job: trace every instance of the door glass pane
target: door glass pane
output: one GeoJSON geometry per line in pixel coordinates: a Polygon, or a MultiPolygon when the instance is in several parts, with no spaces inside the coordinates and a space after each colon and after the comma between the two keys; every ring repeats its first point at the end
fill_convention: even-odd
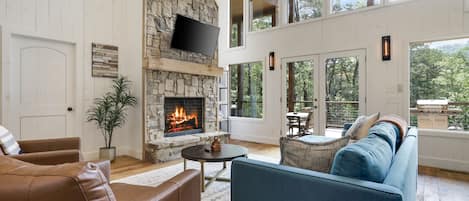
{"type": "Polygon", "coordinates": [[[250,12],[251,22],[251,31],[257,31],[270,28],[276,26],[277,16],[277,11],[278,1],[276,0],[251,0],[250,2],[250,6],[251,14],[250,12]]]}
{"type": "Polygon", "coordinates": [[[238,64],[234,65],[230,65],[230,90],[231,112],[231,116],[243,117],[258,118],[263,118],[263,62],[256,62],[254,63],[238,64]]]}
{"type": "Polygon", "coordinates": [[[230,0],[230,32],[231,30],[230,37],[230,47],[238,47],[243,45],[243,12],[243,0],[230,0]]]}
{"type": "Polygon", "coordinates": [[[343,128],[344,123],[350,123],[355,121],[359,114],[359,62],[358,57],[352,56],[354,57],[348,57],[330,58],[326,60],[326,98],[325,96],[326,104],[326,115],[327,119],[326,126],[327,129],[334,128],[343,128]]]}
{"type": "Polygon", "coordinates": [[[293,23],[302,21],[315,18],[321,17],[322,15],[323,0],[289,0],[289,23],[293,23]]]}
{"type": "Polygon", "coordinates": [[[314,82],[313,78],[314,62],[310,60],[303,61],[287,62],[286,75],[286,94],[287,114],[287,118],[288,134],[305,133],[312,133],[314,125],[313,120],[313,114],[315,102],[314,101],[314,82]]]}

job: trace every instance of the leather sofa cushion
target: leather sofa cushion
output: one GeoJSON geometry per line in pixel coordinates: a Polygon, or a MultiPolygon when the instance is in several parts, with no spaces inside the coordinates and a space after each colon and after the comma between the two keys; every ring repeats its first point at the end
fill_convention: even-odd
{"type": "Polygon", "coordinates": [[[378,135],[369,135],[368,137],[347,146],[338,151],[335,157],[331,170],[331,174],[380,183],[382,183],[385,179],[393,159],[393,150],[387,141],[378,135]]]}
{"type": "Polygon", "coordinates": [[[116,201],[115,197],[109,186],[106,178],[99,170],[97,166],[92,163],[78,163],[53,166],[41,166],[35,165],[4,156],[0,156],[0,181],[8,181],[9,185],[0,185],[0,190],[1,200],[30,201],[61,201],[65,200],[70,201],[116,201]]]}

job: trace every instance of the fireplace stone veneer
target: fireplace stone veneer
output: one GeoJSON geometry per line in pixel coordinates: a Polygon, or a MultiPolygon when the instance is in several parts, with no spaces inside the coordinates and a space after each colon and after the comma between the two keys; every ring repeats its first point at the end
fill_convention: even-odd
{"type": "Polygon", "coordinates": [[[185,147],[202,144],[210,144],[214,137],[220,137],[223,142],[228,142],[229,138],[229,134],[225,132],[218,132],[217,129],[218,122],[217,117],[217,96],[217,77],[200,75],[195,75],[175,72],[171,72],[156,70],[147,70],[145,77],[146,86],[145,103],[145,138],[146,143],[145,148],[146,153],[145,155],[146,159],[154,163],[174,160],[180,158],[180,151],[185,147]],[[195,97],[203,98],[203,133],[190,134],[182,136],[168,137],[165,136],[165,110],[164,106],[166,98],[192,98],[195,97]]]}
{"type": "Polygon", "coordinates": [[[204,123],[203,127],[205,132],[213,132],[217,130],[217,82],[216,77],[199,75],[194,75],[174,72],[170,72],[155,70],[147,70],[146,75],[146,140],[151,141],[159,140],[165,138],[165,125],[164,102],[166,97],[178,97],[182,98],[189,97],[204,97],[204,123]]]}

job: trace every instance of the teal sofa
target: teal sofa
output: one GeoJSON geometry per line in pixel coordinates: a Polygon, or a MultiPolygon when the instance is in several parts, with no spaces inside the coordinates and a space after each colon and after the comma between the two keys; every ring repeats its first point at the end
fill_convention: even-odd
{"type": "MultiPolygon", "coordinates": [[[[416,128],[409,128],[407,134],[399,145],[390,148],[393,152],[389,167],[380,171],[384,173],[383,178],[377,182],[356,178],[362,176],[359,171],[355,171],[354,178],[317,172],[242,158],[234,160],[232,164],[231,201],[416,201],[418,156],[417,158],[418,142],[418,132],[416,128]]],[[[354,147],[347,148],[336,153],[336,160],[339,155],[346,155],[348,150],[354,150],[354,147]]],[[[341,169],[336,166],[344,165],[339,162],[334,161],[335,171],[340,173],[341,169]]],[[[380,133],[371,137],[371,140],[380,138],[380,133]]],[[[368,150],[371,157],[375,156],[372,150],[368,150]]],[[[377,160],[383,160],[380,156],[377,160]]],[[[355,148],[360,147],[360,145],[356,145],[355,148]]],[[[368,151],[364,151],[365,155],[368,151]]]]}

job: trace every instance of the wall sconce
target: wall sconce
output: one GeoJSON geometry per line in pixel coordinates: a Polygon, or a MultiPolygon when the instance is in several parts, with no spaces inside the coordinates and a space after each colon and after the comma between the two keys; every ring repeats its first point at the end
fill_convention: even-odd
{"type": "Polygon", "coordinates": [[[391,36],[387,35],[389,36],[383,36],[382,39],[382,60],[385,61],[390,61],[391,59],[391,36]]]}
{"type": "Polygon", "coordinates": [[[275,69],[275,52],[270,52],[269,55],[269,70],[274,71],[275,69]]]}

